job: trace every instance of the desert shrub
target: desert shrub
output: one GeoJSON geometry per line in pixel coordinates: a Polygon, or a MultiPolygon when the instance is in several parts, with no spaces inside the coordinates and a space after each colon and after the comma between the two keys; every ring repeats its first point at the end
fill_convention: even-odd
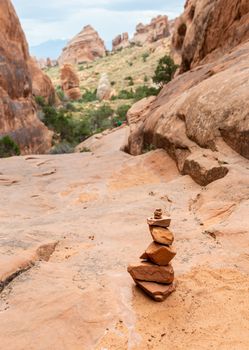
{"type": "Polygon", "coordinates": [[[131,90],[127,91],[129,90],[121,90],[117,96],[116,95],[116,99],[133,99],[134,97],[134,92],[131,90]]]}
{"type": "Polygon", "coordinates": [[[58,144],[57,144],[50,150],[50,154],[65,154],[74,153],[74,146],[73,148],[72,144],[66,142],[62,142],[58,144]]]}
{"type": "Polygon", "coordinates": [[[147,52],[143,53],[142,56],[143,62],[146,62],[148,57],[151,55],[147,52]]]}
{"type": "Polygon", "coordinates": [[[12,140],[10,136],[7,135],[0,138],[0,158],[4,158],[13,156],[17,156],[20,155],[20,149],[18,145],[12,140]]]}
{"type": "Polygon", "coordinates": [[[124,105],[119,106],[116,111],[115,114],[116,114],[116,118],[119,120],[124,121],[126,120],[126,116],[128,111],[131,107],[132,106],[128,104],[124,104],[124,105]]]}
{"type": "Polygon", "coordinates": [[[148,76],[146,74],[144,77],[144,83],[147,83],[149,80],[148,76]]]}
{"type": "Polygon", "coordinates": [[[160,59],[157,67],[155,71],[155,74],[153,78],[153,81],[158,84],[161,87],[165,84],[169,83],[172,79],[178,67],[174,62],[174,60],[169,56],[166,55],[160,59]]]}
{"type": "Polygon", "coordinates": [[[45,106],[43,109],[44,116],[43,121],[48,128],[52,130],[58,135],[61,142],[67,142],[72,144],[76,144],[81,142],[88,137],[91,133],[89,122],[86,118],[79,120],[73,119],[71,114],[69,112],[65,112],[65,110],[56,110],[56,108],[49,106],[45,106]]]}
{"type": "Polygon", "coordinates": [[[134,97],[135,101],[138,101],[146,97],[152,96],[156,96],[158,93],[159,91],[160,90],[154,87],[149,87],[145,85],[141,86],[140,86],[135,90],[134,97]]]}
{"type": "Polygon", "coordinates": [[[66,102],[65,109],[68,111],[76,112],[77,110],[77,109],[73,103],[72,102],[68,102],[67,104],[66,102]]]}
{"type": "Polygon", "coordinates": [[[91,132],[93,133],[100,132],[108,128],[112,127],[112,117],[114,113],[114,110],[107,104],[103,105],[97,109],[88,111],[88,119],[90,124],[91,132]]]}
{"type": "Polygon", "coordinates": [[[86,90],[82,96],[81,101],[84,102],[89,102],[96,101],[97,99],[97,90],[95,89],[94,91],[88,90],[86,90]]]}
{"type": "Polygon", "coordinates": [[[80,71],[83,71],[84,69],[84,65],[83,67],[82,65],[78,67],[79,72],[80,71]]]}
{"type": "Polygon", "coordinates": [[[111,81],[111,86],[113,86],[117,83],[115,81],[111,81]]]}
{"type": "Polygon", "coordinates": [[[43,107],[47,104],[46,103],[44,97],[40,96],[35,96],[35,101],[38,106],[43,107]]]}
{"type": "Polygon", "coordinates": [[[62,90],[61,86],[57,86],[56,89],[56,93],[61,102],[66,102],[68,99],[65,95],[64,91],[62,90]]]}

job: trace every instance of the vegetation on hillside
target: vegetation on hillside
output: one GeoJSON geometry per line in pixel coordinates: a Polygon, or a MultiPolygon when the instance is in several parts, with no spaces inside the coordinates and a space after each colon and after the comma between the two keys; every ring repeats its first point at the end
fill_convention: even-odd
{"type": "Polygon", "coordinates": [[[4,158],[13,156],[17,156],[20,155],[20,149],[19,147],[10,136],[7,135],[0,138],[0,158],[4,158]]]}

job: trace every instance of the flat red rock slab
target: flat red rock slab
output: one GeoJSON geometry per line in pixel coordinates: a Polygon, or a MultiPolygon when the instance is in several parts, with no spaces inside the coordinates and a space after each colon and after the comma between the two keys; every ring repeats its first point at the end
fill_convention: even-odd
{"type": "Polygon", "coordinates": [[[166,266],[160,266],[147,262],[142,262],[142,263],[135,265],[130,265],[127,270],[130,274],[134,280],[153,282],[168,284],[172,283],[174,279],[174,272],[173,268],[170,264],[166,266]]]}
{"type": "Polygon", "coordinates": [[[154,241],[160,244],[168,245],[172,245],[172,244],[174,240],[174,236],[172,232],[169,229],[161,227],[155,226],[150,226],[150,230],[152,237],[154,241]]]}
{"type": "Polygon", "coordinates": [[[165,266],[169,264],[171,260],[175,257],[176,253],[176,252],[173,248],[169,246],[163,245],[153,242],[152,242],[146,250],[145,253],[139,258],[149,260],[156,264],[161,266],[165,266]]]}
{"type": "Polygon", "coordinates": [[[173,283],[168,285],[155,283],[153,282],[147,282],[135,280],[135,282],[137,285],[139,287],[154,300],[160,302],[164,301],[171,293],[175,291],[175,286],[173,283]]]}
{"type": "Polygon", "coordinates": [[[153,217],[147,219],[147,221],[148,225],[152,226],[156,226],[165,227],[165,228],[169,227],[171,222],[171,218],[169,217],[164,216],[160,219],[156,219],[153,217]]]}

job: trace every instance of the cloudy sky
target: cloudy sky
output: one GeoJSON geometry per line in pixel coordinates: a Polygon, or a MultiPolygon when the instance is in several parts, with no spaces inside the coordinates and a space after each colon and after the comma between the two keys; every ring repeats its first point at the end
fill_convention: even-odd
{"type": "Polygon", "coordinates": [[[37,45],[48,40],[55,39],[66,39],[70,38],[79,32],[83,26],[90,24],[94,26],[98,31],[102,38],[108,43],[118,34],[122,32],[127,31],[132,34],[136,25],[140,22],[147,23],[153,17],[159,14],[167,14],[172,19],[182,12],[183,7],[185,0],[32,0],[12,0],[20,19],[30,45],[37,45]]]}

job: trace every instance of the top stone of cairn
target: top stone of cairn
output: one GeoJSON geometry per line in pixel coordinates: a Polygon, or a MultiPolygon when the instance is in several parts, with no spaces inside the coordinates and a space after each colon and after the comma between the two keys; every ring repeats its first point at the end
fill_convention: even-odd
{"type": "Polygon", "coordinates": [[[154,217],[151,217],[147,219],[147,222],[149,226],[156,226],[165,227],[165,228],[169,227],[171,222],[171,218],[168,216],[163,216],[163,214],[162,209],[156,209],[154,213],[154,217]]]}

